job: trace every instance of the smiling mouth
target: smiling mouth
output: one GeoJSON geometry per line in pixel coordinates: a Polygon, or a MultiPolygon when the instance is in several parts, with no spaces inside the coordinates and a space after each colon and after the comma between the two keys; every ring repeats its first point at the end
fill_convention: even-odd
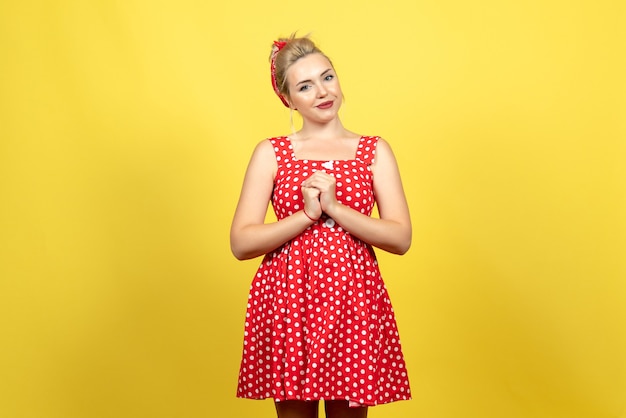
{"type": "Polygon", "coordinates": [[[322,103],[316,107],[319,107],[317,108],[326,109],[332,107],[333,103],[333,101],[329,101],[327,102],[322,103]]]}

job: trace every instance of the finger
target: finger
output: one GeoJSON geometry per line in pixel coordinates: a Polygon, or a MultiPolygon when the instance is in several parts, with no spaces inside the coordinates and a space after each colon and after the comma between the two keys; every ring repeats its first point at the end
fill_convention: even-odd
{"type": "Polygon", "coordinates": [[[318,195],[322,192],[317,188],[311,187],[302,187],[302,191],[303,195],[308,196],[315,197],[320,196],[318,195]]]}
{"type": "Polygon", "coordinates": [[[316,178],[307,179],[303,184],[303,186],[307,187],[322,188],[326,189],[324,188],[332,187],[336,182],[334,178],[333,177],[327,178],[318,177],[316,178]]]}

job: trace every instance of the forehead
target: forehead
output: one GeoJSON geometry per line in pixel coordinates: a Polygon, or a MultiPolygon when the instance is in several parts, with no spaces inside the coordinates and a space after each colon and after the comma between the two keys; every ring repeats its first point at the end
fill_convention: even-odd
{"type": "Polygon", "coordinates": [[[323,55],[319,53],[313,53],[301,58],[289,67],[287,71],[287,80],[298,83],[301,80],[311,79],[318,77],[325,71],[332,68],[332,66],[328,59],[323,55]]]}

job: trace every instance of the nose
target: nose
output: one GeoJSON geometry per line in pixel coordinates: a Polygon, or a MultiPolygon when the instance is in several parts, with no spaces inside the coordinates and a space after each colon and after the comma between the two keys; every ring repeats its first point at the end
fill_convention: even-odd
{"type": "Polygon", "coordinates": [[[318,89],[318,97],[322,98],[326,96],[327,95],[327,91],[323,85],[324,84],[319,84],[318,89]]]}

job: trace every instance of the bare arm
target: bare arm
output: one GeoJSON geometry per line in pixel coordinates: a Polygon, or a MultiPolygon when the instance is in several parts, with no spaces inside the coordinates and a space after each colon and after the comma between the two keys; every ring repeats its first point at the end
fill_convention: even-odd
{"type": "Polygon", "coordinates": [[[374,246],[395,254],[404,254],[410,248],[412,237],[412,229],[408,207],[401,180],[396,160],[388,143],[379,138],[375,162],[371,167],[374,179],[374,192],[380,217],[379,219],[366,216],[355,210],[338,202],[335,195],[335,178],[325,173],[317,172],[308,179],[304,184],[321,189],[320,197],[322,209],[346,230],[360,239],[374,246]]]}
{"type": "MultiPolygon", "coordinates": [[[[273,183],[277,166],[272,144],[267,140],[258,144],[253,153],[246,172],[240,196],[231,227],[230,234],[231,251],[237,259],[243,260],[253,258],[268,253],[296,236],[313,223],[302,211],[297,212],[292,215],[277,222],[265,224],[265,217],[273,188],[273,183]]],[[[308,192],[305,196],[305,206],[308,213],[317,217],[321,212],[319,201],[315,195],[308,192]]]]}

